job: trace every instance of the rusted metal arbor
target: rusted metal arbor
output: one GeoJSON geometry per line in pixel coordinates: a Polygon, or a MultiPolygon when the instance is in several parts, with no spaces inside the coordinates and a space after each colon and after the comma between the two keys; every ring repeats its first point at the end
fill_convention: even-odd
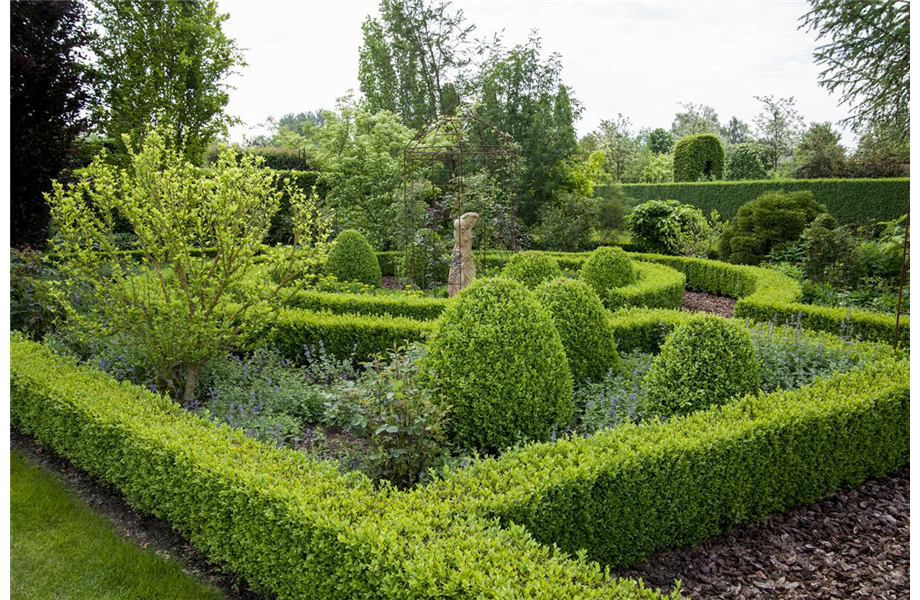
{"type": "MultiPolygon", "coordinates": [[[[516,186],[518,162],[517,149],[510,136],[461,107],[450,115],[444,115],[419,132],[403,149],[404,246],[407,275],[411,278],[416,264],[409,256],[413,233],[421,229],[430,229],[436,232],[469,210],[483,211],[483,207],[472,202],[467,193],[467,178],[484,172],[499,182],[497,186],[505,200],[493,203],[487,211],[493,214],[480,214],[479,229],[474,229],[478,261],[483,267],[486,248],[503,247],[512,251],[518,248],[516,219],[517,203],[516,186]],[[429,209],[436,203],[449,211],[448,215],[438,214],[421,222],[410,206],[410,179],[420,178],[430,183],[435,195],[429,209]]],[[[451,256],[452,261],[459,261],[459,256],[451,256]]]]}

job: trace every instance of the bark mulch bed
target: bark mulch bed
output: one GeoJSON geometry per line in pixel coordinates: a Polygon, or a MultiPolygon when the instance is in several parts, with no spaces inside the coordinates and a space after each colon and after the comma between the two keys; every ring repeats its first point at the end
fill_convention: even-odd
{"type": "Polygon", "coordinates": [[[736,301],[734,298],[719,296],[704,292],[696,292],[687,290],[685,293],[682,308],[688,311],[697,312],[704,312],[732,318],[736,301]]]}
{"type": "Polygon", "coordinates": [[[120,493],[105,486],[65,459],[35,442],[34,439],[10,428],[10,448],[20,453],[27,462],[41,467],[57,475],[67,488],[95,511],[108,519],[118,533],[143,548],[148,548],[168,560],[176,561],[185,573],[192,577],[205,582],[222,591],[229,600],[265,600],[266,596],[254,594],[243,581],[231,574],[222,572],[219,567],[212,564],[165,521],[139,512],[127,504],[120,493]]]}
{"type": "Polygon", "coordinates": [[[844,491],[811,505],[768,517],[763,522],[739,528],[691,547],[665,552],[616,572],[617,576],[642,579],[652,587],[670,590],[675,579],[681,580],[684,594],[693,599],[728,598],[838,599],[845,598],[897,599],[909,597],[909,466],[890,476],[865,482],[854,490],[844,491]]]}

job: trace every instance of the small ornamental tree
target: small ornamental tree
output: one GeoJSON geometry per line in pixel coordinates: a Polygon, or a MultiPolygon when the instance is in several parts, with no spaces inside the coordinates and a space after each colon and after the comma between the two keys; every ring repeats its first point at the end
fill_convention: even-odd
{"type": "Polygon", "coordinates": [[[678,141],[674,148],[674,182],[708,180],[718,180],[723,179],[725,159],[725,151],[721,141],[715,134],[698,134],[684,137],[678,141]]]}
{"type": "Polygon", "coordinates": [[[719,249],[722,260],[738,264],[758,265],[775,248],[779,249],[798,240],[804,230],[819,214],[827,212],[826,207],[816,202],[810,191],[787,192],[774,191],[765,193],[740,207],[731,225],[724,230],[719,242],[719,249]]]}
{"type": "Polygon", "coordinates": [[[51,241],[71,285],[79,286],[84,303],[78,307],[64,288],[57,291],[71,325],[87,336],[116,335],[140,355],[156,375],[158,389],[186,402],[193,400],[200,370],[214,356],[235,349],[265,321],[268,309],[265,300],[277,294],[289,281],[298,256],[323,252],[327,226],[313,199],[292,188],[287,189],[294,217],[294,243],[289,249],[269,255],[283,266],[277,285],[245,295],[236,284],[248,275],[282,196],[274,184],[275,173],[261,166],[262,160],[247,154],[238,160],[227,148],[206,176],[183,158],[183,147],[168,142],[175,136],[167,126],[152,128],[138,146],[125,136],[130,164],[126,170],[106,164],[104,154],[96,158],[77,182],[66,187],[54,181],[52,193],[46,195],[57,234],[51,241]],[[137,257],[118,252],[115,230],[118,220],[126,221],[138,237],[137,257]]]}

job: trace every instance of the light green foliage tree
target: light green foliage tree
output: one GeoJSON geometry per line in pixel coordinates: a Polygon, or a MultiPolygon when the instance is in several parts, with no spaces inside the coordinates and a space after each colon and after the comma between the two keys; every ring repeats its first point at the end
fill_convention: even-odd
{"type": "Polygon", "coordinates": [[[801,138],[804,127],[804,120],[795,107],[795,101],[794,97],[784,98],[775,98],[771,96],[756,96],[755,98],[763,104],[763,110],[754,120],[761,143],[769,147],[771,151],[772,168],[776,169],[783,158],[791,155],[794,148],[801,138]]]}
{"type": "MultiPolygon", "coordinates": [[[[512,138],[518,146],[520,171],[518,187],[519,216],[526,225],[535,224],[543,207],[553,199],[568,177],[563,164],[579,152],[573,122],[580,117],[581,106],[561,80],[561,56],[555,53],[544,59],[541,55],[541,39],[534,33],[526,43],[509,49],[504,47],[499,37],[478,51],[486,57],[473,82],[473,89],[478,91],[480,101],[475,106],[475,114],[512,138]]],[[[497,135],[495,139],[485,137],[484,142],[498,143],[497,135]]]]}
{"type": "Polygon", "coordinates": [[[807,179],[840,177],[845,173],[846,165],[846,151],[840,143],[841,134],[835,131],[829,121],[824,123],[813,123],[803,136],[802,142],[795,148],[793,173],[793,177],[807,179]]]}
{"type": "Polygon", "coordinates": [[[717,113],[713,107],[703,104],[681,103],[682,110],[676,114],[672,124],[671,131],[675,139],[680,139],[689,135],[704,134],[721,135],[721,127],[717,113]]]}
{"type": "Polygon", "coordinates": [[[184,147],[170,143],[176,134],[165,125],[151,129],[140,145],[124,140],[130,161],[127,169],[114,168],[99,155],[76,183],[66,187],[54,181],[52,194],[46,195],[58,234],[51,241],[69,281],[78,288],[83,300],[78,304],[65,288],[58,295],[68,314],[68,323],[89,336],[115,336],[144,360],[156,375],[158,389],[190,403],[202,368],[214,356],[239,348],[242,342],[258,330],[268,314],[266,301],[289,283],[298,255],[323,253],[327,228],[314,199],[288,188],[294,219],[294,245],[269,256],[282,271],[277,284],[248,295],[236,285],[250,273],[281,197],[272,172],[259,166],[261,161],[247,154],[238,160],[228,148],[205,176],[184,158],[184,147]],[[120,219],[126,221],[138,237],[138,256],[130,259],[117,251],[116,226],[120,219]]]}
{"type": "Polygon", "coordinates": [[[722,132],[722,136],[727,144],[739,144],[748,142],[752,140],[752,136],[749,125],[733,115],[722,132]]]}
{"type": "Polygon", "coordinates": [[[166,0],[155,2],[140,0],[93,0],[95,22],[101,31],[93,45],[103,105],[98,108],[107,135],[115,140],[121,151],[123,134],[138,135],[151,123],[162,123],[170,126],[175,143],[183,139],[186,158],[199,165],[205,151],[214,138],[237,120],[225,114],[224,110],[229,100],[227,77],[245,63],[242,52],[233,40],[224,34],[222,27],[229,15],[219,13],[217,0],[166,0]]]}
{"type": "Polygon", "coordinates": [[[647,146],[650,151],[657,154],[665,154],[670,153],[673,148],[675,142],[674,137],[670,132],[662,128],[656,128],[649,133],[647,146]]]}
{"type": "Polygon", "coordinates": [[[397,114],[412,128],[419,129],[427,125],[441,115],[450,113],[459,103],[458,88],[469,63],[469,44],[467,39],[474,29],[473,25],[466,25],[463,10],[451,11],[449,2],[440,2],[429,0],[382,0],[380,4],[380,20],[368,17],[363,24],[364,41],[360,50],[359,69],[360,88],[372,113],[384,110],[397,114]]]}
{"type": "Polygon", "coordinates": [[[673,181],[674,158],[673,154],[653,154],[649,158],[647,163],[642,170],[639,176],[639,182],[644,183],[667,183],[673,181]]]}
{"type": "Polygon", "coordinates": [[[324,172],[323,178],[329,187],[325,200],[327,205],[334,207],[343,227],[357,229],[367,236],[376,249],[387,250],[395,246],[403,236],[403,171],[402,150],[413,136],[413,131],[402,124],[396,115],[387,111],[372,113],[364,102],[355,101],[351,95],[340,99],[336,111],[325,113],[325,125],[317,134],[319,148],[316,156],[317,162],[324,172]]]}
{"type": "Polygon", "coordinates": [[[728,146],[726,153],[726,179],[734,181],[747,180],[759,180],[766,179],[768,175],[768,170],[772,160],[772,152],[770,148],[762,144],[746,142],[728,146]]]}
{"type": "Polygon", "coordinates": [[[608,170],[615,181],[622,182],[628,171],[638,159],[641,152],[642,146],[633,132],[630,119],[619,113],[615,119],[602,120],[598,130],[595,134],[600,141],[601,148],[604,152],[607,159],[608,170]]]}
{"type": "Polygon", "coordinates": [[[878,0],[870,2],[856,2],[849,0],[810,0],[811,9],[803,18],[803,27],[816,32],[819,40],[828,42],[815,49],[814,58],[824,69],[819,76],[819,83],[830,91],[840,94],[840,103],[851,105],[851,114],[844,122],[859,130],[869,125],[882,128],[891,141],[904,142],[909,138],[910,116],[910,2],[905,0],[878,0]]]}

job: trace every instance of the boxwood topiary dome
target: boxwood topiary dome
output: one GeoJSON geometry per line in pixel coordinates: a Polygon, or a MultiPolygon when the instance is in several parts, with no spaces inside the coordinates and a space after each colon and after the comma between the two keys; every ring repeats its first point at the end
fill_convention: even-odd
{"type": "Polygon", "coordinates": [[[576,382],[599,381],[609,372],[618,373],[620,369],[620,361],[616,346],[613,329],[603,304],[592,288],[582,281],[560,277],[541,284],[535,291],[536,299],[550,311],[563,343],[572,375],[576,382]]]}
{"type": "Polygon", "coordinates": [[[326,264],[326,272],[334,276],[341,281],[354,281],[374,286],[380,286],[382,282],[381,270],[375,253],[364,235],[357,230],[349,229],[339,233],[328,256],[326,264]]]}
{"type": "Polygon", "coordinates": [[[449,430],[457,446],[492,453],[521,441],[548,439],[555,425],[566,426],[573,416],[572,379],[561,338],[549,313],[522,284],[503,278],[478,279],[455,297],[439,319],[428,345],[428,352],[422,363],[429,386],[451,406],[449,430]]]}
{"type": "Polygon", "coordinates": [[[647,398],[643,411],[645,415],[666,417],[681,415],[725,403],[737,395],[757,392],[760,385],[760,370],[751,336],[737,322],[717,316],[708,315],[696,317],[678,328],[668,336],[645,378],[648,391],[647,398]]]}
{"type": "Polygon", "coordinates": [[[502,272],[503,276],[521,283],[529,289],[533,289],[543,283],[561,275],[561,270],[557,260],[543,253],[528,251],[513,255],[502,272]]]}
{"type": "Polygon", "coordinates": [[[603,246],[596,249],[581,268],[580,278],[594,289],[600,298],[604,299],[611,288],[622,287],[635,282],[638,276],[635,266],[630,258],[622,248],[603,246]]]}

